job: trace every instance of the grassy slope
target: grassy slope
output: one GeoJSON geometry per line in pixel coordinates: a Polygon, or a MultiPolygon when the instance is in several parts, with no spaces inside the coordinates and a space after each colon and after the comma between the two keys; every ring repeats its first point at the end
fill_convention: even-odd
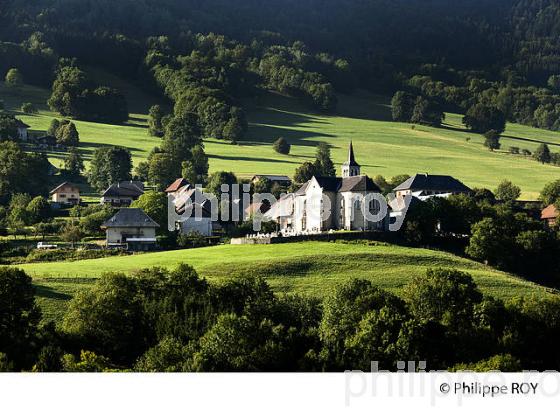
{"type": "Polygon", "coordinates": [[[531,295],[542,297],[548,293],[546,289],[523,280],[485,266],[444,252],[382,244],[375,245],[316,242],[300,242],[302,243],[267,245],[223,245],[214,247],[154,253],[71,262],[38,263],[18,266],[32,276],[39,287],[40,302],[48,318],[56,318],[63,313],[65,303],[76,290],[92,285],[94,280],[104,272],[113,271],[132,273],[141,268],[153,266],[173,267],[180,263],[188,263],[210,280],[221,280],[234,274],[243,273],[264,275],[276,291],[284,293],[295,292],[322,297],[336,284],[351,278],[366,278],[386,289],[397,292],[415,276],[432,267],[446,267],[459,269],[471,273],[482,290],[491,295],[506,299],[516,296],[531,295]]]}
{"type": "MultiPolygon", "coordinates": [[[[389,177],[397,174],[422,172],[452,174],[469,185],[493,188],[505,177],[522,187],[524,199],[535,199],[545,183],[560,178],[560,168],[541,164],[530,159],[505,153],[510,146],[516,146],[534,151],[539,143],[546,141],[554,152],[560,150],[560,133],[513,124],[509,124],[502,140],[502,152],[490,152],[482,146],[483,137],[465,131],[461,124],[461,115],[448,113],[445,126],[441,129],[391,122],[387,99],[362,93],[350,96],[340,96],[338,116],[327,116],[310,113],[295,100],[277,95],[270,95],[246,102],[249,113],[250,129],[246,140],[235,146],[218,140],[206,140],[206,149],[210,157],[210,171],[231,170],[242,176],[248,176],[257,173],[272,173],[292,175],[295,168],[304,161],[312,159],[317,142],[324,141],[332,145],[332,156],[337,166],[344,161],[348,142],[354,142],[358,162],[362,164],[363,172],[373,176],[379,174],[389,177]],[[270,144],[281,135],[292,143],[292,153],[287,156],[274,153],[270,144]]],[[[135,164],[145,158],[159,140],[146,134],[146,115],[148,106],[156,102],[137,89],[112,76],[94,71],[92,73],[103,81],[116,85],[124,91],[129,100],[131,119],[127,124],[120,126],[77,121],[77,125],[81,138],[81,150],[87,160],[95,148],[105,145],[121,145],[131,149],[135,164]]],[[[31,101],[40,108],[40,114],[19,116],[35,130],[46,130],[53,116],[44,103],[48,97],[48,91],[32,87],[25,87],[19,91],[9,90],[0,84],[0,95],[9,109],[16,111],[23,101],[31,101]]],[[[53,162],[59,166],[62,156],[53,154],[53,162]]]]}

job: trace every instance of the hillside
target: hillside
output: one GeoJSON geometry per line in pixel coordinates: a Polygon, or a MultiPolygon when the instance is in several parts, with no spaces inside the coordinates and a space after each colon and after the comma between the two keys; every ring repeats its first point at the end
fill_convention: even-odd
{"type": "MultiPolygon", "coordinates": [[[[509,123],[502,139],[502,149],[498,152],[490,152],[482,145],[484,137],[466,131],[461,123],[461,115],[447,114],[444,127],[436,128],[392,122],[387,98],[362,92],[349,95],[339,95],[338,115],[320,115],[309,111],[294,99],[270,93],[262,97],[245,101],[250,125],[246,140],[234,146],[222,140],[206,139],[205,145],[210,161],[210,171],[231,170],[242,177],[260,173],[267,173],[292,175],[296,167],[313,157],[316,144],[323,140],[331,145],[333,160],[337,166],[344,162],[348,143],[352,139],[363,172],[372,176],[380,174],[389,177],[399,174],[423,172],[454,175],[470,186],[493,188],[505,177],[521,187],[524,199],[536,199],[544,184],[560,177],[560,168],[549,165],[543,165],[519,155],[512,155],[507,152],[511,145],[533,151],[542,142],[548,143],[552,151],[560,151],[560,133],[509,123]],[[293,145],[289,156],[276,154],[270,145],[280,136],[284,137],[293,145]]],[[[113,125],[76,121],[81,140],[81,151],[87,161],[95,149],[104,145],[121,145],[130,149],[135,164],[146,158],[151,149],[161,141],[147,134],[146,123],[147,108],[156,101],[129,84],[115,77],[98,74],[123,90],[128,98],[131,111],[130,121],[123,125],[113,125]]],[[[52,118],[57,117],[44,105],[49,93],[44,89],[28,86],[16,91],[0,85],[0,98],[5,101],[7,108],[16,112],[24,101],[32,102],[41,109],[38,115],[17,115],[35,130],[46,130],[52,118]]],[[[61,154],[53,154],[53,162],[59,166],[62,159],[61,154]]]]}
{"type": "Polygon", "coordinates": [[[276,291],[283,293],[302,293],[319,297],[325,296],[334,285],[351,278],[365,278],[390,291],[397,292],[415,276],[424,273],[427,268],[444,267],[457,269],[469,272],[484,292],[490,295],[505,299],[522,296],[544,297],[549,292],[545,288],[477,263],[440,251],[403,247],[378,243],[352,243],[303,242],[299,243],[268,245],[224,245],[212,247],[70,262],[38,263],[17,266],[32,276],[38,289],[39,301],[48,318],[58,319],[63,314],[65,304],[77,290],[90,286],[105,271],[132,273],[140,269],[155,266],[173,267],[180,263],[190,264],[202,275],[213,281],[219,281],[236,274],[263,275],[276,291]]]}

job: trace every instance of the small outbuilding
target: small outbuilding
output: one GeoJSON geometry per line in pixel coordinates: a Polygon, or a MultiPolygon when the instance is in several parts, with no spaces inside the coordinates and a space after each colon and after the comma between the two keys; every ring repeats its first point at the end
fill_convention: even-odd
{"type": "Polygon", "coordinates": [[[542,210],[541,215],[541,220],[546,223],[547,226],[552,227],[556,225],[560,213],[559,211],[553,203],[542,210]]]}

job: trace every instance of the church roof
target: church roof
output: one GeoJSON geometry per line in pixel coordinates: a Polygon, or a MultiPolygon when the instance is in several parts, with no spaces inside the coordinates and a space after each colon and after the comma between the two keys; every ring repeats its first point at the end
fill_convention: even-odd
{"type": "Polygon", "coordinates": [[[430,191],[459,192],[470,192],[471,189],[458,180],[448,175],[439,175],[417,174],[411,177],[394,189],[394,191],[408,190],[417,191],[429,190],[430,191]]]}
{"type": "MultiPolygon", "coordinates": [[[[373,192],[381,192],[380,188],[375,184],[371,178],[365,175],[359,175],[361,176],[348,177],[344,178],[338,177],[334,177],[316,176],[315,178],[320,186],[324,191],[331,192],[362,192],[366,191],[373,192]]],[[[301,195],[305,194],[309,181],[304,184],[301,187],[296,193],[296,195],[301,195]]]]}
{"type": "Polygon", "coordinates": [[[352,142],[351,141],[349,145],[348,156],[347,160],[344,164],[344,165],[355,166],[359,166],[355,159],[352,142]]]}

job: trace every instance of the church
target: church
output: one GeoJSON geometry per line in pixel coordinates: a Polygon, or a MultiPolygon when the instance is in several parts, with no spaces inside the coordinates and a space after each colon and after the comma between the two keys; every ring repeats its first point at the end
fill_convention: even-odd
{"type": "Polygon", "coordinates": [[[335,177],[315,176],[301,186],[296,192],[285,195],[277,202],[271,208],[265,215],[268,219],[274,220],[278,223],[280,231],[286,235],[294,235],[310,233],[318,233],[331,230],[366,231],[378,230],[383,231],[387,230],[390,218],[384,213],[380,213],[380,201],[374,199],[375,195],[381,195],[381,191],[371,178],[360,173],[360,166],[355,159],[352,143],[349,144],[348,157],[341,167],[342,177],[335,177]],[[373,217],[382,214],[382,218],[373,217]]]}

